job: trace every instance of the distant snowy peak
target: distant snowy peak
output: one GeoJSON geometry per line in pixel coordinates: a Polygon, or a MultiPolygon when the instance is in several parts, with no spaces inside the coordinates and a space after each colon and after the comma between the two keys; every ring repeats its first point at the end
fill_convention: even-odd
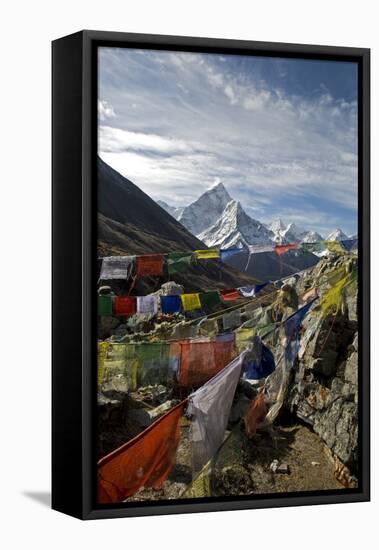
{"type": "Polygon", "coordinates": [[[347,236],[341,229],[337,228],[337,229],[330,233],[326,239],[326,240],[335,241],[347,240],[348,238],[347,236]]]}
{"type": "Polygon", "coordinates": [[[323,239],[321,235],[318,232],[310,230],[306,230],[300,227],[294,223],[285,224],[281,219],[276,219],[268,226],[274,234],[272,240],[276,243],[284,244],[288,243],[301,242],[314,242],[319,241],[323,239]]]}
{"type": "MultiPolygon", "coordinates": [[[[279,217],[267,225],[250,217],[237,200],[232,199],[223,183],[218,182],[203,193],[200,197],[189,205],[184,207],[174,207],[161,200],[157,201],[159,205],[186,227],[192,233],[210,247],[226,248],[235,247],[245,248],[251,244],[280,244],[322,241],[323,237],[316,231],[303,229],[294,223],[286,223],[279,217]]],[[[328,236],[326,240],[344,240],[348,238],[341,229],[337,229],[328,236]]]]}
{"type": "Polygon", "coordinates": [[[314,231],[307,231],[303,233],[301,237],[301,241],[307,243],[322,241],[323,239],[321,235],[318,232],[314,231]]]}
{"type": "Polygon", "coordinates": [[[183,211],[184,207],[175,207],[168,205],[165,201],[159,200],[158,199],[157,204],[158,204],[172,216],[176,219],[180,216],[183,211]]]}
{"type": "Polygon", "coordinates": [[[268,226],[273,233],[273,241],[281,244],[293,242],[301,242],[302,236],[305,232],[302,228],[298,227],[295,223],[286,224],[280,219],[276,219],[268,226]]]}
{"type": "Polygon", "coordinates": [[[218,220],[210,227],[198,235],[198,238],[210,247],[225,248],[237,247],[241,248],[245,248],[250,244],[268,244],[271,242],[272,232],[265,227],[262,223],[249,217],[243,209],[238,200],[229,201],[218,220]]]}
{"type": "Polygon", "coordinates": [[[224,185],[222,183],[218,183],[204,193],[195,201],[183,209],[177,218],[185,227],[195,235],[198,235],[206,229],[214,224],[222,214],[227,204],[232,200],[224,185]]]}
{"type": "Polygon", "coordinates": [[[272,231],[274,234],[278,234],[280,232],[285,230],[287,226],[284,223],[280,218],[278,218],[274,220],[268,225],[268,229],[272,231]]]}

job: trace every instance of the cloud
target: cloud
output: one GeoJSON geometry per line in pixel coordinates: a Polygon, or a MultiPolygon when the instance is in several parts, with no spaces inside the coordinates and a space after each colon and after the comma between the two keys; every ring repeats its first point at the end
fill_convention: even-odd
{"type": "Polygon", "coordinates": [[[158,135],[138,132],[131,132],[114,127],[101,125],[99,128],[99,147],[100,151],[104,152],[121,153],[129,151],[140,151],[144,153],[169,154],[180,154],[192,152],[192,147],[183,141],[165,138],[158,135]]]}
{"type": "Polygon", "coordinates": [[[98,112],[100,120],[104,120],[115,117],[116,116],[113,107],[107,101],[103,100],[98,100],[98,112]]]}
{"type": "MultiPolygon", "coordinates": [[[[107,118],[102,118],[99,130],[99,152],[104,159],[154,198],[160,198],[173,205],[182,205],[194,200],[217,179],[223,181],[232,196],[248,207],[250,214],[265,221],[284,212],[311,220],[314,228],[324,229],[328,223],[334,224],[333,215],[343,227],[349,225],[355,232],[357,201],[357,100],[334,97],[321,74],[317,91],[307,94],[299,91],[299,85],[287,90],[258,70],[255,58],[174,52],[149,51],[142,55],[133,50],[100,48],[99,101],[108,112],[107,118]]],[[[288,62],[273,64],[281,84],[289,80],[290,66],[288,62]]]]}

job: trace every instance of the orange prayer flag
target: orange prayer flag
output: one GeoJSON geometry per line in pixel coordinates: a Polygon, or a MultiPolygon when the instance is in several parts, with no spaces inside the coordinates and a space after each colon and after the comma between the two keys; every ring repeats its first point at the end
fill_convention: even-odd
{"type": "Polygon", "coordinates": [[[183,412],[184,400],[152,424],[145,430],[122,446],[101,459],[98,463],[98,481],[97,502],[101,504],[121,502],[134,494],[142,487],[151,487],[159,489],[167,478],[175,464],[176,452],[179,443],[180,435],[179,420],[183,412]]]}
{"type": "Polygon", "coordinates": [[[246,433],[249,439],[254,436],[256,432],[257,424],[261,423],[265,418],[267,413],[267,409],[263,392],[260,392],[251,402],[244,416],[244,421],[246,433]]]}
{"type": "Polygon", "coordinates": [[[184,341],[180,342],[181,350],[179,367],[178,384],[180,388],[197,388],[209,380],[220,371],[233,359],[235,347],[234,337],[233,339],[226,341],[221,340],[217,341],[184,341]]]}
{"type": "Polygon", "coordinates": [[[276,245],[274,250],[277,255],[281,255],[292,249],[297,249],[299,248],[299,244],[297,243],[287,243],[289,244],[277,245],[276,245]]]}
{"type": "Polygon", "coordinates": [[[163,255],[159,254],[153,255],[137,256],[136,261],[136,277],[138,278],[142,276],[163,276],[163,255]]]}
{"type": "Polygon", "coordinates": [[[220,291],[221,298],[225,301],[233,301],[237,300],[241,298],[241,295],[236,288],[233,288],[229,289],[225,289],[220,291]]]}

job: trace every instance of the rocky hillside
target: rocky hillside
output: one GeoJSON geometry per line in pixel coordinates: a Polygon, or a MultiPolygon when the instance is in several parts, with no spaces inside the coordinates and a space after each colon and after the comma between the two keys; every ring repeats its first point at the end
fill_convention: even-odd
{"type": "Polygon", "coordinates": [[[358,454],[358,333],[357,310],[357,281],[353,273],[356,268],[357,257],[342,257],[338,260],[324,259],[312,270],[298,280],[296,286],[299,293],[316,284],[320,288],[321,304],[312,314],[305,318],[298,367],[287,396],[287,406],[297,417],[311,426],[315,433],[319,435],[337,459],[347,466],[352,474],[356,473],[359,459],[358,454]],[[343,282],[348,273],[352,281],[344,287],[336,315],[331,311],[322,312],[323,296],[325,302],[339,283],[343,282]]]}

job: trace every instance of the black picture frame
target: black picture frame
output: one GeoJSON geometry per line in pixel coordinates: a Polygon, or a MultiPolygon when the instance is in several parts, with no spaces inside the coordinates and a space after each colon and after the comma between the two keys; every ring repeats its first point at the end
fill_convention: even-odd
{"type": "Polygon", "coordinates": [[[93,31],[85,30],[52,42],[52,141],[53,225],[52,276],[53,280],[52,303],[52,378],[52,508],[81,519],[90,519],[228,510],[368,501],[370,497],[370,160],[370,49],[169,36],[93,31]],[[360,467],[359,485],[357,489],[262,496],[196,500],[192,499],[168,502],[124,504],[100,507],[95,504],[95,455],[94,451],[96,383],[96,317],[94,300],[96,279],[96,184],[97,120],[97,49],[99,45],[190,51],[213,52],[295,58],[355,61],[358,65],[359,84],[358,105],[359,244],[359,427],[360,467]]]}

